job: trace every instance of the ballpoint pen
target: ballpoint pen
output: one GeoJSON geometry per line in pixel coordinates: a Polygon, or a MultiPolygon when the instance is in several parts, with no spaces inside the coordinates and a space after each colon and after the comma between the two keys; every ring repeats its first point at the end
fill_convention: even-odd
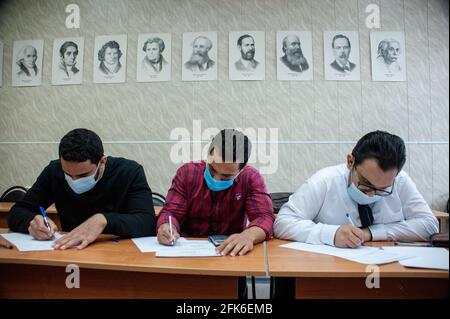
{"type": "MultiPolygon", "coordinates": [[[[47,227],[50,232],[52,231],[50,227],[49,222],[48,222],[45,210],[42,206],[39,206],[41,213],[42,214],[45,226],[47,227]]],[[[54,239],[54,233],[51,238],[48,239],[54,239]]]]}
{"type": "Polygon", "coordinates": [[[397,241],[393,243],[395,244],[394,245],[399,246],[403,246],[420,247],[433,247],[432,244],[425,242],[411,242],[401,241],[397,241]]]}
{"type": "MultiPolygon", "coordinates": [[[[349,222],[352,226],[356,227],[349,214],[347,212],[346,216],[349,222]]],[[[362,240],[361,245],[364,246],[364,242],[362,240]]]]}
{"type": "Polygon", "coordinates": [[[347,212],[346,216],[348,220],[351,225],[356,227],[351,218],[349,214],[347,212]]]}
{"type": "Polygon", "coordinates": [[[51,231],[51,229],[46,216],[46,213],[43,207],[41,206],[39,206],[41,213],[43,217],[45,226],[51,231]]]}
{"type": "Polygon", "coordinates": [[[172,217],[173,216],[169,215],[169,230],[171,238],[171,245],[174,245],[173,236],[173,232],[172,217]]]}
{"type": "Polygon", "coordinates": [[[4,243],[0,243],[0,247],[7,249],[12,249],[13,247],[12,245],[4,243]]]}

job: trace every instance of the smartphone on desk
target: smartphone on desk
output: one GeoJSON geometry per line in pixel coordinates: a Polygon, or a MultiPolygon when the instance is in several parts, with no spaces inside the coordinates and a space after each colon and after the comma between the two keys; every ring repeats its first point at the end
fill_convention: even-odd
{"type": "Polygon", "coordinates": [[[212,236],[208,236],[208,240],[216,247],[222,244],[228,237],[227,235],[210,235],[212,236]]]}

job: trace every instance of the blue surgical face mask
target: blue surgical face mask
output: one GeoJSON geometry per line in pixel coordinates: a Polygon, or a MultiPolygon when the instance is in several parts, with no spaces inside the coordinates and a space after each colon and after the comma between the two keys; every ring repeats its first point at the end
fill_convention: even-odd
{"type": "Polygon", "coordinates": [[[231,187],[236,177],[232,178],[232,179],[220,181],[216,180],[212,177],[211,173],[208,167],[205,167],[204,176],[204,178],[206,182],[209,189],[213,191],[221,191],[231,187]]]}
{"type": "Polygon", "coordinates": [[[381,196],[376,195],[370,196],[364,193],[356,187],[353,181],[347,189],[348,194],[352,200],[356,202],[361,205],[368,205],[374,203],[382,198],[381,197],[381,196]]]}
{"type": "Polygon", "coordinates": [[[72,190],[77,194],[81,194],[86,192],[90,190],[95,186],[98,181],[95,178],[100,165],[98,165],[94,174],[92,175],[77,179],[78,180],[73,180],[69,175],[65,174],[65,179],[72,190]]]}

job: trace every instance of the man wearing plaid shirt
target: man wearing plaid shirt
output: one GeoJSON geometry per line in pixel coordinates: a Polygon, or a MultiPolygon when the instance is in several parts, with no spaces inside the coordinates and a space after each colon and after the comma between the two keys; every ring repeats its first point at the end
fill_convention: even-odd
{"type": "Polygon", "coordinates": [[[272,227],[274,219],[272,204],[263,178],[255,168],[246,165],[251,151],[251,141],[242,133],[233,129],[224,129],[213,138],[209,148],[207,161],[192,162],[185,164],[178,169],[167,195],[165,204],[160,213],[157,225],[157,235],[160,243],[168,245],[174,242],[181,236],[203,237],[210,235],[229,235],[228,239],[216,249],[220,254],[234,256],[243,255],[252,250],[254,245],[272,237],[273,231],[272,227]],[[171,216],[173,227],[173,238],[169,233],[169,216],[171,216]]]}

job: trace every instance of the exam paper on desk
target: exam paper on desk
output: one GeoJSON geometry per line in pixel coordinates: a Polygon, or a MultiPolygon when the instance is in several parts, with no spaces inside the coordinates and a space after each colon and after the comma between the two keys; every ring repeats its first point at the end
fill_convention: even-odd
{"type": "Polygon", "coordinates": [[[177,241],[174,246],[164,246],[157,249],[156,253],[156,257],[209,257],[222,256],[216,252],[216,247],[211,243],[207,240],[187,240],[180,242],[177,241]]]}
{"type": "Polygon", "coordinates": [[[279,246],[281,247],[315,253],[331,255],[333,256],[342,258],[356,262],[366,264],[383,264],[395,262],[412,256],[405,253],[401,253],[385,251],[380,248],[376,247],[361,246],[357,248],[341,248],[330,246],[309,244],[296,242],[286,244],[279,246]]]}
{"type": "Polygon", "coordinates": [[[31,235],[27,234],[19,233],[5,233],[0,235],[7,240],[16,247],[19,251],[23,252],[30,251],[38,251],[53,250],[53,245],[57,240],[63,236],[63,235],[59,233],[55,233],[54,239],[50,240],[40,240],[34,239],[31,235]]]}
{"type": "Polygon", "coordinates": [[[406,267],[421,268],[434,269],[445,270],[449,270],[449,254],[448,250],[444,248],[432,247],[394,247],[390,246],[388,247],[383,247],[384,250],[390,252],[412,255],[412,257],[407,259],[401,260],[400,264],[406,267]]]}
{"type": "MultiPolygon", "coordinates": [[[[166,246],[159,244],[159,243],[156,236],[150,236],[152,237],[147,237],[133,238],[132,240],[139,250],[144,253],[149,252],[156,252],[159,248],[166,247],[166,246]]],[[[186,241],[186,239],[182,237],[180,237],[175,243],[175,245],[179,244],[186,241]]]]}

